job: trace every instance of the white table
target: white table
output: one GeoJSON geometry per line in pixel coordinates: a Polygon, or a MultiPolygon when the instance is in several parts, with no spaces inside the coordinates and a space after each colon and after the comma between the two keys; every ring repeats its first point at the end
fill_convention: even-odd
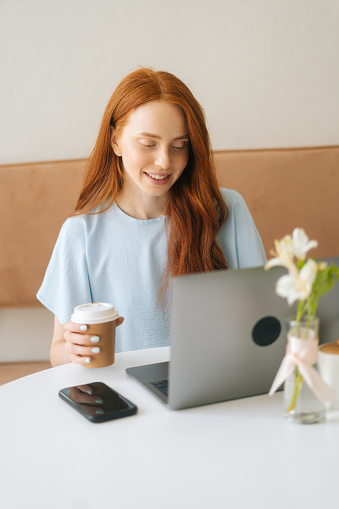
{"type": "Polygon", "coordinates": [[[168,347],[117,354],[115,365],[107,368],[91,369],[70,364],[28,376],[0,387],[0,508],[5,509],[39,508],[48,509],[155,508],[159,509],[204,508],[313,508],[338,506],[339,418],[335,416],[321,424],[305,426],[287,423],[282,416],[282,392],[270,397],[266,395],[174,412],[167,408],[124,372],[126,367],[169,359],[168,347]],[[90,423],[59,398],[58,390],[65,387],[102,380],[138,405],[138,415],[99,424],[90,423]]]}

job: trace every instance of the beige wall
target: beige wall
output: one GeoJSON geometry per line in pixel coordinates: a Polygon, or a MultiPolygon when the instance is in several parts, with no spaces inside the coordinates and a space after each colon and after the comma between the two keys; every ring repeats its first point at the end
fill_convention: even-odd
{"type": "Polygon", "coordinates": [[[263,148],[339,144],[339,73],[338,58],[339,36],[339,0],[60,0],[0,0],[0,66],[1,72],[0,91],[0,163],[9,163],[86,157],[92,147],[104,108],[117,82],[126,74],[141,64],[168,70],[178,75],[191,87],[206,111],[214,149],[263,148]]]}

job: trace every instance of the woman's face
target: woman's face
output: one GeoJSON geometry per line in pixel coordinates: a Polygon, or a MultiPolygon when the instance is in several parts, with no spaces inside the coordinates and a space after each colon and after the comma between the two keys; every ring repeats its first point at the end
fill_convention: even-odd
{"type": "Polygon", "coordinates": [[[124,172],[124,185],[136,192],[145,195],[158,197],[167,195],[171,187],[179,178],[187,165],[189,156],[189,139],[184,115],[180,107],[163,101],[151,101],[136,108],[129,116],[121,136],[118,139],[112,129],[111,142],[115,154],[122,157],[124,172]]]}

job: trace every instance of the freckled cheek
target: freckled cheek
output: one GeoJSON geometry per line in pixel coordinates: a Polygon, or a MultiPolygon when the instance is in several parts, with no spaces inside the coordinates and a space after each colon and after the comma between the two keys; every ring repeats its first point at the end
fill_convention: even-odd
{"type": "Polygon", "coordinates": [[[126,170],[137,171],[141,170],[149,164],[150,164],[150,158],[133,152],[129,152],[127,156],[123,157],[123,161],[124,167],[126,170]]]}

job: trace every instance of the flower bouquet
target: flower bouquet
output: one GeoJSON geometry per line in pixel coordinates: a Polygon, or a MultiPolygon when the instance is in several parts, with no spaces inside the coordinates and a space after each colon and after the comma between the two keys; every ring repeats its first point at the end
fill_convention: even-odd
{"type": "Polygon", "coordinates": [[[287,235],[283,239],[274,241],[275,251],[272,251],[273,258],[267,262],[265,269],[269,269],[274,266],[283,266],[289,272],[279,278],[276,285],[276,293],[280,296],[286,298],[289,305],[297,302],[297,308],[296,315],[288,319],[287,344],[286,353],[273,383],[269,394],[272,395],[285,381],[286,417],[290,420],[307,423],[322,421],[325,415],[324,403],[333,399],[333,391],[320,376],[314,366],[318,357],[318,345],[319,323],[316,313],[319,299],[332,288],[339,279],[339,267],[315,260],[311,257],[307,259],[307,252],[319,244],[314,240],[310,241],[303,229],[295,228],[292,235],[287,235]],[[299,400],[302,390],[307,394],[309,410],[302,408],[299,400]],[[314,402],[310,402],[313,396],[314,402]]]}

